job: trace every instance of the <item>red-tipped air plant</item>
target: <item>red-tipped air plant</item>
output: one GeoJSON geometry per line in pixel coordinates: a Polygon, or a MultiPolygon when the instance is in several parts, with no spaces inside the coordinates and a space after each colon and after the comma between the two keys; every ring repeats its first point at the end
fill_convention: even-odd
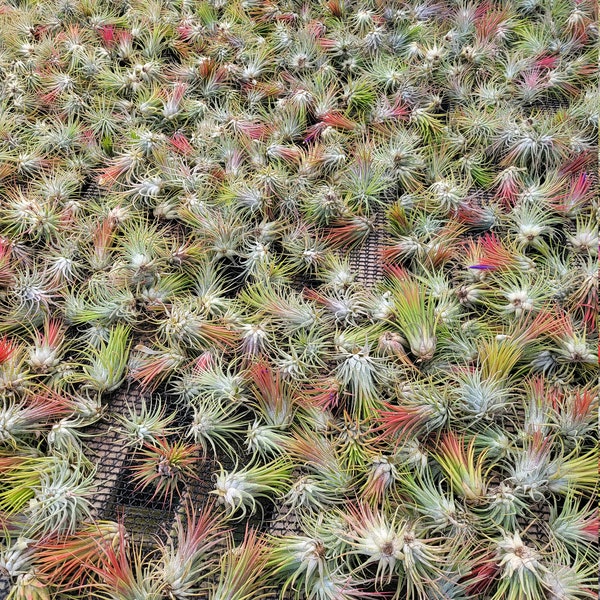
{"type": "Polygon", "coordinates": [[[315,406],[323,410],[328,410],[335,409],[338,405],[341,399],[342,387],[341,383],[332,377],[327,377],[316,381],[315,383],[303,389],[301,399],[305,400],[310,405],[315,406]]]}
{"type": "Polygon", "coordinates": [[[518,195],[522,191],[523,183],[522,177],[525,169],[514,166],[510,166],[499,172],[494,182],[496,186],[496,192],[495,197],[507,208],[512,207],[518,199],[518,195]]]}
{"type": "Polygon", "coordinates": [[[134,349],[135,354],[135,362],[131,369],[129,374],[132,379],[139,382],[142,388],[150,390],[154,389],[177,368],[188,362],[188,359],[178,351],[167,348],[150,348],[142,344],[137,344],[134,349]]]}
{"type": "Polygon", "coordinates": [[[494,556],[490,553],[479,554],[474,560],[472,568],[465,582],[465,589],[469,596],[474,598],[479,597],[485,597],[491,588],[496,582],[499,575],[499,568],[494,559],[494,556]]]}
{"type": "Polygon", "coordinates": [[[36,331],[36,338],[34,346],[30,351],[29,363],[35,372],[46,372],[50,369],[58,365],[60,361],[58,356],[60,348],[64,341],[66,331],[62,321],[55,319],[45,320],[44,327],[44,331],[36,331]]]}
{"type": "Polygon", "coordinates": [[[277,426],[283,426],[289,423],[293,414],[295,402],[290,385],[282,379],[281,373],[266,361],[261,359],[250,366],[249,371],[249,385],[261,413],[270,425],[277,426]]]}
{"type": "Polygon", "coordinates": [[[114,25],[103,25],[98,27],[97,30],[104,45],[110,48],[115,43],[116,37],[116,29],[114,25]]]}
{"type": "Polygon", "coordinates": [[[328,126],[343,130],[348,130],[350,131],[356,128],[357,123],[353,121],[339,112],[333,111],[323,114],[320,118],[322,123],[328,126]]]}
{"type": "Polygon", "coordinates": [[[577,174],[572,174],[566,185],[566,189],[560,194],[552,199],[551,205],[554,210],[564,215],[570,215],[575,214],[587,206],[594,193],[594,182],[592,176],[587,172],[581,172],[577,174]]]}
{"type": "Polygon", "coordinates": [[[332,228],[330,228],[325,240],[328,244],[334,248],[350,248],[362,243],[373,230],[373,223],[371,219],[359,216],[343,218],[334,223],[332,228]]]}
{"type": "Polygon", "coordinates": [[[466,502],[478,503],[486,496],[486,484],[483,471],[485,452],[476,459],[475,452],[475,443],[474,438],[465,449],[465,440],[451,431],[442,436],[435,457],[454,492],[464,498],[466,502]]]}
{"type": "Polygon", "coordinates": [[[9,360],[14,354],[18,347],[18,345],[12,340],[6,337],[2,337],[4,338],[0,338],[0,365],[9,360]]]}
{"type": "Polygon", "coordinates": [[[499,236],[494,233],[486,233],[475,240],[469,239],[465,244],[465,263],[469,269],[484,270],[509,270],[515,268],[518,264],[519,255],[512,249],[507,247],[499,236]]]}
{"type": "Polygon", "coordinates": [[[143,490],[153,487],[152,499],[160,499],[164,505],[171,506],[176,493],[181,493],[184,484],[198,477],[194,469],[201,447],[196,444],[186,444],[181,441],[171,442],[165,438],[158,438],[156,444],[144,443],[143,449],[136,454],[135,462],[131,469],[133,474],[132,480],[136,485],[136,489],[143,490]]]}
{"type": "Polygon", "coordinates": [[[175,132],[171,137],[169,141],[171,145],[176,151],[184,156],[188,156],[194,152],[194,148],[184,134],[179,132],[175,132]]]}
{"type": "Polygon", "coordinates": [[[376,428],[381,431],[380,438],[383,440],[394,440],[396,447],[424,427],[433,413],[432,409],[424,405],[397,405],[389,403],[384,403],[384,408],[378,412],[378,418],[380,425],[376,428]]]}
{"type": "Polygon", "coordinates": [[[97,521],[91,524],[85,525],[78,532],[63,538],[47,538],[35,544],[35,559],[37,576],[46,584],[58,588],[63,592],[74,590],[81,590],[87,580],[90,585],[89,578],[91,566],[98,567],[101,561],[102,553],[110,547],[114,551],[118,552],[120,541],[125,538],[124,524],[111,521],[97,521]]]}

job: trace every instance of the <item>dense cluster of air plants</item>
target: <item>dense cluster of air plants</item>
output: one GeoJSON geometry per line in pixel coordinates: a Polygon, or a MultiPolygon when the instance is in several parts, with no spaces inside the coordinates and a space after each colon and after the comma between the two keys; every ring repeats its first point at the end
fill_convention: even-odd
{"type": "Polygon", "coordinates": [[[10,600],[97,598],[113,600],[242,600],[284,597],[310,600],[393,599],[577,600],[596,597],[598,356],[597,251],[598,24],[593,0],[412,1],[292,0],[5,0],[0,7],[0,575],[10,582],[10,600]],[[105,427],[114,431],[131,459],[131,486],[177,516],[166,537],[141,544],[120,520],[109,520],[94,505],[99,457],[89,451],[90,437],[105,427]],[[380,280],[367,286],[355,258],[379,238],[380,280]],[[124,384],[143,393],[138,403],[115,415],[110,400],[124,384]],[[203,507],[184,499],[208,466],[213,482],[203,507]],[[295,524],[284,534],[243,525],[251,514],[268,524],[273,503],[277,519],[295,524]]]}

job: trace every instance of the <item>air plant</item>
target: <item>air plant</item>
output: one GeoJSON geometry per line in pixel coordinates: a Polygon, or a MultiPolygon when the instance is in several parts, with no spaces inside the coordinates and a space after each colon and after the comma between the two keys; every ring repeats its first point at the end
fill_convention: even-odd
{"type": "Polygon", "coordinates": [[[246,447],[251,455],[258,455],[263,459],[281,454],[283,450],[286,435],[280,431],[275,427],[262,424],[258,421],[254,421],[248,428],[246,435],[246,447]]]}
{"type": "Polygon", "coordinates": [[[485,453],[481,453],[477,458],[475,454],[475,449],[473,439],[465,449],[465,440],[460,438],[453,433],[446,433],[441,439],[435,457],[450,485],[453,491],[470,503],[478,504],[485,498],[487,486],[484,470],[485,453]]]}
{"type": "Polygon", "coordinates": [[[584,549],[586,545],[597,539],[599,526],[598,509],[589,503],[584,504],[577,496],[575,491],[567,493],[563,500],[563,505],[559,508],[556,503],[551,509],[548,524],[549,530],[555,540],[563,544],[573,551],[577,552],[578,547],[584,549]]]}
{"type": "Polygon", "coordinates": [[[34,485],[32,495],[24,512],[30,524],[32,532],[42,536],[51,534],[61,536],[72,534],[83,520],[90,517],[90,500],[94,475],[94,471],[89,472],[85,467],[69,465],[66,461],[58,459],[49,464],[49,468],[39,471],[39,481],[34,485]]]}
{"type": "Polygon", "coordinates": [[[61,347],[64,343],[65,331],[61,326],[61,322],[57,320],[49,320],[44,323],[44,333],[37,331],[34,347],[30,349],[29,357],[28,361],[33,371],[37,373],[45,373],[57,367],[60,362],[60,355],[61,347]]]}
{"type": "MultiPolygon", "coordinates": [[[[152,562],[143,562],[142,547],[131,543],[126,530],[122,526],[118,531],[116,540],[109,544],[103,543],[97,545],[97,552],[85,563],[85,567],[95,575],[97,579],[91,586],[91,581],[86,582],[93,592],[101,598],[108,600],[134,600],[140,596],[152,600],[159,600],[163,597],[166,590],[165,584],[160,578],[160,572],[152,562]]],[[[83,590],[88,586],[84,585],[83,590]]]]}
{"type": "MultiPolygon", "coordinates": [[[[291,457],[300,460],[311,473],[310,484],[314,486],[317,497],[334,497],[336,491],[348,489],[352,481],[352,473],[349,465],[344,461],[340,451],[332,441],[324,435],[302,429],[295,432],[293,438],[286,441],[286,449],[291,457]],[[325,493],[324,489],[329,489],[330,493],[325,493]]],[[[304,499],[309,500],[311,495],[307,495],[304,499]]],[[[307,485],[308,481],[303,480],[307,485]]]]}
{"type": "Polygon", "coordinates": [[[396,445],[401,444],[415,434],[432,432],[444,426],[448,419],[449,413],[448,401],[444,394],[435,386],[430,383],[421,383],[415,386],[409,383],[396,391],[396,402],[386,402],[378,413],[380,424],[378,428],[383,439],[395,440],[396,445]]]}
{"type": "Polygon", "coordinates": [[[208,595],[209,600],[245,600],[266,598],[272,590],[272,586],[268,583],[267,572],[267,567],[270,556],[270,550],[265,539],[260,537],[254,529],[247,528],[242,543],[234,548],[230,543],[222,557],[216,581],[209,586],[208,595]]]}
{"type": "Polygon", "coordinates": [[[338,343],[338,366],[336,370],[336,378],[349,394],[350,413],[360,419],[366,418],[379,405],[374,390],[387,379],[387,369],[382,359],[371,355],[368,341],[362,346],[344,343],[344,340],[339,340],[343,343],[338,343]]]}
{"type": "Polygon", "coordinates": [[[422,285],[410,277],[408,273],[402,269],[390,269],[389,281],[394,301],[394,308],[392,320],[401,334],[405,337],[414,356],[420,361],[427,361],[433,358],[437,346],[435,308],[434,303],[427,297],[422,285]]]}
{"type": "Polygon", "coordinates": [[[194,442],[202,449],[203,455],[207,455],[210,449],[215,456],[222,452],[234,457],[236,453],[235,442],[240,440],[244,434],[247,421],[247,416],[244,411],[234,404],[229,403],[225,400],[212,397],[198,398],[192,403],[193,413],[192,421],[185,436],[193,438],[194,442]]]}
{"type": "Polygon", "coordinates": [[[100,393],[111,392],[120,386],[125,377],[130,345],[130,329],[123,325],[118,325],[111,329],[107,343],[101,342],[100,348],[90,348],[88,353],[90,364],[82,366],[84,373],[76,377],[83,382],[85,387],[92,389],[100,393]]]}
{"type": "Polygon", "coordinates": [[[457,504],[451,491],[445,492],[441,485],[435,483],[428,472],[418,475],[403,471],[398,483],[403,492],[407,492],[416,512],[422,517],[424,525],[428,531],[453,532],[458,532],[462,535],[469,536],[469,522],[467,513],[457,504]]]}
{"type": "Polygon", "coordinates": [[[572,565],[570,560],[564,559],[559,563],[555,562],[551,564],[551,568],[546,571],[544,578],[544,587],[549,600],[571,600],[590,599],[595,598],[596,593],[595,588],[595,583],[596,577],[593,569],[589,562],[593,562],[585,555],[575,557],[572,565]]]}
{"type": "Polygon", "coordinates": [[[157,566],[170,596],[178,600],[184,600],[200,593],[206,578],[216,570],[219,547],[227,533],[222,524],[220,515],[214,514],[214,507],[210,503],[197,514],[191,503],[186,503],[183,515],[179,514],[176,518],[175,526],[176,530],[176,544],[172,539],[160,546],[160,556],[157,566]]]}
{"type": "Polygon", "coordinates": [[[377,588],[390,583],[403,558],[404,534],[407,527],[407,521],[397,514],[388,516],[379,509],[373,509],[364,504],[355,507],[351,507],[348,516],[348,523],[347,542],[350,548],[349,552],[358,564],[359,570],[367,569],[371,564],[376,565],[375,584],[377,588]]]}
{"type": "Polygon", "coordinates": [[[19,401],[6,398],[3,402],[0,412],[0,443],[18,447],[19,442],[39,437],[42,429],[50,426],[55,421],[67,416],[71,411],[71,405],[68,399],[52,393],[38,393],[19,401]]]}
{"type": "Polygon", "coordinates": [[[215,473],[215,489],[210,492],[217,496],[217,502],[224,505],[230,518],[238,512],[241,514],[236,518],[244,518],[248,512],[252,515],[259,506],[259,499],[267,498],[271,495],[282,495],[290,483],[291,465],[286,459],[278,459],[269,463],[262,465],[254,461],[246,467],[227,471],[221,466],[219,472],[215,473]]]}
{"type": "Polygon", "coordinates": [[[165,437],[160,436],[155,443],[145,442],[142,449],[136,453],[132,468],[132,480],[136,485],[136,489],[144,490],[148,488],[153,489],[152,497],[162,501],[163,505],[172,505],[175,493],[181,493],[183,485],[197,477],[194,467],[199,446],[178,441],[172,442],[165,437]]]}
{"type": "Polygon", "coordinates": [[[139,382],[143,389],[154,389],[163,381],[167,378],[178,368],[189,362],[182,349],[176,346],[172,347],[161,345],[157,345],[153,347],[149,347],[143,344],[137,344],[133,349],[129,374],[131,378],[139,382]]]}
{"type": "Polygon", "coordinates": [[[535,600],[545,598],[545,577],[548,569],[544,564],[540,552],[535,548],[527,545],[523,542],[519,531],[503,533],[502,537],[496,541],[496,550],[495,561],[501,569],[498,586],[493,597],[495,599],[517,600],[524,596],[535,600]]]}
{"type": "Polygon", "coordinates": [[[303,594],[308,597],[312,597],[315,584],[324,582],[324,578],[330,571],[327,560],[325,544],[320,539],[306,535],[287,535],[271,539],[271,548],[269,560],[270,573],[278,580],[282,582],[281,594],[285,594],[288,589],[293,590],[295,598],[300,598],[303,594]]]}
{"type": "Polygon", "coordinates": [[[111,521],[97,521],[93,523],[85,525],[68,537],[43,539],[35,545],[35,560],[37,577],[45,584],[64,591],[79,589],[89,575],[90,565],[98,566],[104,547],[111,547],[116,551],[124,533],[122,524],[111,521]]]}
{"type": "Polygon", "coordinates": [[[146,398],[142,398],[140,406],[127,406],[127,413],[123,414],[117,414],[116,419],[128,443],[134,446],[140,446],[146,443],[157,444],[159,438],[163,438],[175,432],[170,426],[176,418],[176,413],[166,414],[166,409],[159,397],[156,401],[147,402],[146,398]]]}
{"type": "Polygon", "coordinates": [[[251,365],[248,374],[250,387],[257,407],[266,420],[268,424],[274,427],[286,428],[290,423],[293,417],[294,405],[294,387],[283,379],[280,372],[276,370],[266,362],[261,360],[251,365]]]}

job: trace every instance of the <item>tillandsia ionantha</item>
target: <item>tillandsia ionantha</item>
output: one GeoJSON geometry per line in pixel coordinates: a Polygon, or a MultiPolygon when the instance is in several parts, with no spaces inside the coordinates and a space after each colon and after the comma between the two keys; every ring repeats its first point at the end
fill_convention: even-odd
{"type": "Polygon", "coordinates": [[[153,489],[152,497],[162,501],[164,505],[172,505],[176,493],[181,493],[182,487],[185,483],[197,478],[194,468],[199,447],[194,444],[187,444],[183,441],[172,441],[162,435],[154,442],[145,442],[141,449],[137,450],[134,459],[134,464],[131,468],[133,474],[132,479],[138,489],[144,490],[148,488],[153,489]]]}
{"type": "Polygon", "coordinates": [[[251,464],[243,468],[227,471],[221,467],[220,471],[215,474],[215,488],[211,493],[216,495],[218,503],[224,505],[229,515],[232,516],[239,512],[238,518],[243,518],[247,512],[254,513],[260,505],[259,500],[266,497],[282,495],[290,482],[291,466],[290,462],[281,458],[266,464],[251,464]]]}
{"type": "Polygon", "coordinates": [[[214,510],[214,506],[211,502],[198,513],[191,503],[187,502],[181,512],[176,516],[176,543],[173,539],[160,545],[160,555],[157,566],[168,591],[169,596],[181,600],[199,595],[206,580],[217,569],[219,550],[228,531],[223,524],[221,515],[214,510]]]}
{"type": "Polygon", "coordinates": [[[224,2],[46,0],[3,3],[0,12],[0,508],[0,564],[10,577],[12,600],[64,598],[247,600],[286,591],[309,600],[363,600],[386,595],[412,599],[570,600],[594,597],[592,575],[596,567],[598,416],[598,165],[597,6],[590,0],[521,0],[475,3],[361,0],[224,2]],[[123,474],[104,452],[113,439],[128,445],[123,474]],[[265,536],[245,527],[244,520],[262,517],[265,536]],[[143,509],[162,521],[154,527],[138,515],[143,509]],[[212,493],[197,478],[213,472],[212,493]],[[121,483],[138,490],[124,499],[121,483]]]}

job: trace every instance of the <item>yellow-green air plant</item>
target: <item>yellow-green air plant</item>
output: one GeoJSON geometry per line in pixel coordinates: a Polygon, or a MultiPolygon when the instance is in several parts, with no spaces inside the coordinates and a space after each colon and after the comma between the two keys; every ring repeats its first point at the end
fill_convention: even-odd
{"type": "Polygon", "coordinates": [[[225,506],[229,516],[234,516],[237,512],[239,518],[244,518],[248,512],[254,513],[259,506],[258,501],[262,498],[273,496],[280,496],[289,487],[292,463],[283,459],[278,459],[270,463],[264,464],[251,464],[241,469],[228,471],[221,466],[220,471],[215,474],[215,488],[211,493],[217,495],[217,502],[225,506]]]}
{"type": "Polygon", "coordinates": [[[437,321],[435,310],[435,304],[432,298],[428,296],[423,284],[412,278],[403,268],[395,267],[389,269],[388,279],[394,302],[392,321],[407,341],[409,345],[411,352],[419,362],[425,362],[431,360],[435,353],[437,345],[436,329],[437,321]]]}
{"type": "Polygon", "coordinates": [[[219,571],[215,578],[215,582],[210,585],[208,593],[208,600],[260,600],[267,597],[274,590],[269,582],[270,577],[267,571],[270,549],[265,539],[259,537],[255,529],[247,529],[242,543],[236,547],[230,542],[226,551],[222,557],[219,571]]]}
{"type": "Polygon", "coordinates": [[[462,497],[469,503],[477,504],[485,498],[487,488],[483,473],[485,458],[485,453],[481,453],[477,458],[475,454],[475,441],[473,440],[465,447],[465,440],[451,431],[442,436],[435,457],[450,485],[455,494],[462,497]]]}
{"type": "Polygon", "coordinates": [[[124,325],[116,325],[110,332],[107,342],[100,341],[98,348],[90,348],[88,352],[89,364],[83,367],[84,374],[76,378],[82,381],[85,387],[92,389],[100,393],[112,392],[121,385],[125,377],[131,344],[130,335],[130,328],[124,325]]]}

